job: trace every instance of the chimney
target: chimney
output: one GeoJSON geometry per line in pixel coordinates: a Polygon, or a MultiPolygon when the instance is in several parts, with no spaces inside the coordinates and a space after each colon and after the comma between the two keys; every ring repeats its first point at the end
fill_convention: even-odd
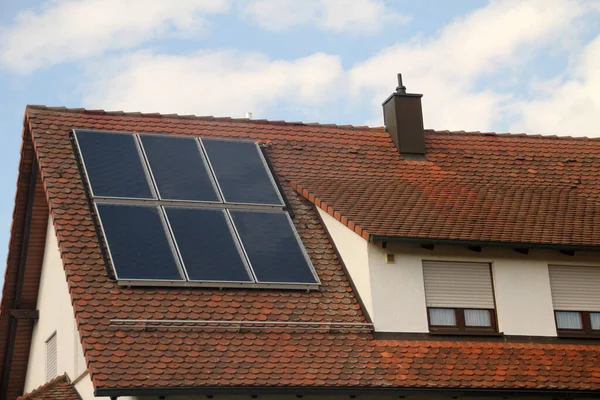
{"type": "Polygon", "coordinates": [[[395,93],[391,94],[383,103],[384,118],[384,122],[386,129],[391,136],[399,152],[404,159],[417,160],[424,160],[425,149],[423,121],[421,100],[422,94],[413,94],[405,92],[407,87],[403,86],[401,74],[398,74],[398,86],[395,93]]]}

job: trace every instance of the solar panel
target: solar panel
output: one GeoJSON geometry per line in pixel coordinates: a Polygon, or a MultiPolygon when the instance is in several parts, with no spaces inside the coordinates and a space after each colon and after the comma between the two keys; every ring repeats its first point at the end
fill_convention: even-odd
{"type": "Polygon", "coordinates": [[[283,212],[229,210],[258,282],[299,283],[310,284],[318,283],[313,273],[298,237],[295,232],[287,213],[283,212]]]}
{"type": "Polygon", "coordinates": [[[97,207],[115,271],[119,279],[132,280],[182,280],[160,213],[159,207],[109,204],[97,204],[97,207]]]}
{"type": "Polygon", "coordinates": [[[167,207],[165,209],[186,270],[190,280],[207,281],[219,281],[252,282],[247,268],[227,220],[225,210],[217,209],[183,208],[167,207]]]}
{"type": "Polygon", "coordinates": [[[311,288],[320,282],[285,209],[283,199],[259,147],[256,142],[144,134],[133,134],[83,130],[76,130],[75,135],[116,277],[128,285],[173,284],[177,282],[194,285],[213,286],[291,287],[311,288]]]}
{"type": "Polygon", "coordinates": [[[255,142],[212,139],[201,139],[226,202],[274,205],[283,205],[282,200],[267,168],[259,148],[255,142]]]}
{"type": "Polygon", "coordinates": [[[140,198],[149,199],[154,197],[138,151],[134,135],[126,134],[79,130],[75,130],[76,136],[92,191],[94,196],[118,197],[127,198],[140,198]]]}
{"type": "Polygon", "coordinates": [[[218,202],[220,201],[213,183],[210,177],[206,163],[195,138],[172,137],[156,135],[140,135],[141,141],[149,163],[161,199],[218,202]]]}

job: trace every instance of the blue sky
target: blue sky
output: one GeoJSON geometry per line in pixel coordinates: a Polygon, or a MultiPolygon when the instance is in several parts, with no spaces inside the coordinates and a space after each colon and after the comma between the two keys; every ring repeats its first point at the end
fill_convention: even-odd
{"type": "Polygon", "coordinates": [[[504,131],[600,137],[600,0],[463,0],[459,1],[353,0],[25,0],[0,2],[0,203],[0,257],[5,258],[13,205],[23,113],[26,103],[119,110],[240,117],[251,111],[256,118],[328,123],[382,125],[381,102],[396,88],[395,73],[402,72],[409,91],[423,93],[424,116],[426,128],[458,130],[504,131]]]}

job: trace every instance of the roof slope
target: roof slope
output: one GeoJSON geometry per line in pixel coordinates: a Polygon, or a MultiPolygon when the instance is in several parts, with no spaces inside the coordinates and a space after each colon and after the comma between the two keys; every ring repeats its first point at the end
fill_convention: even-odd
{"type": "Polygon", "coordinates": [[[510,135],[449,133],[428,131],[426,135],[426,161],[405,161],[400,159],[390,141],[382,140],[368,144],[358,138],[346,148],[322,148],[318,160],[327,160],[329,167],[295,177],[293,183],[298,191],[365,237],[380,236],[444,240],[480,241],[571,246],[600,246],[600,141],[587,139],[556,138],[510,135]]]}
{"type": "Polygon", "coordinates": [[[81,397],[66,375],[61,375],[52,380],[29,393],[17,398],[17,400],[81,400],[81,397]]]}
{"type": "MultiPolygon", "coordinates": [[[[361,129],[206,118],[133,115],[28,107],[25,121],[31,130],[67,276],[83,346],[95,389],[110,389],[149,387],[369,387],[600,390],[600,346],[594,345],[412,341],[406,340],[388,341],[374,340],[370,333],[245,331],[154,329],[126,329],[110,323],[115,318],[148,319],[239,320],[262,321],[365,322],[365,318],[313,206],[290,187],[292,182],[304,185],[338,179],[351,182],[356,177],[367,180],[392,178],[416,185],[419,180],[440,181],[461,172],[471,181],[497,182],[498,187],[508,187],[514,182],[563,187],[581,177],[590,200],[599,187],[591,175],[593,151],[600,153],[600,142],[473,135],[469,138],[445,133],[428,133],[428,150],[439,164],[400,161],[389,137],[383,129],[361,129]],[[71,128],[79,128],[244,138],[272,143],[267,153],[295,212],[294,222],[322,282],[322,290],[312,292],[162,288],[122,288],[107,276],[88,203],[69,137],[71,128]],[[539,175],[523,171],[511,177],[507,166],[492,166],[493,161],[506,148],[503,141],[525,142],[514,155],[527,147],[524,164],[530,167],[537,162],[536,153],[548,164],[543,152],[563,145],[563,158],[571,150],[582,173],[576,172],[566,159],[560,179],[538,165],[539,175]],[[478,155],[481,168],[475,173],[464,163],[464,153],[478,155]],[[474,144],[472,148],[459,150],[462,142],[474,144]]],[[[357,209],[369,207],[359,203],[357,209]]]]}

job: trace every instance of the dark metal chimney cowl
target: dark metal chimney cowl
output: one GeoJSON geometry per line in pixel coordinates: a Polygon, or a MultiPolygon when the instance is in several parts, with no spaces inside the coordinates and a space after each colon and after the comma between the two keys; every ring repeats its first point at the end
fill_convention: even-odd
{"type": "Polygon", "coordinates": [[[385,127],[403,158],[405,159],[420,160],[424,159],[425,151],[425,146],[423,120],[421,100],[423,94],[412,94],[406,92],[406,88],[403,84],[401,74],[398,74],[398,86],[395,93],[391,94],[382,104],[384,113],[384,121],[385,127]]]}

